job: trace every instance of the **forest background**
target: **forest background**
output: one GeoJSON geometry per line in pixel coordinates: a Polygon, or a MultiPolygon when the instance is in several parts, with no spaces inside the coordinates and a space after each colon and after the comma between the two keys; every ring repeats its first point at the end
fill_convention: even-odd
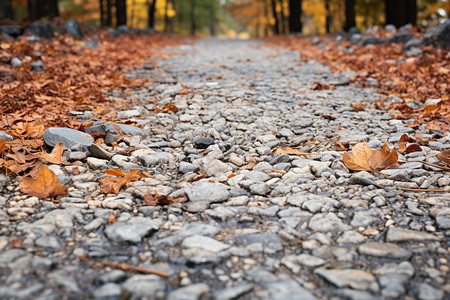
{"type": "Polygon", "coordinates": [[[390,23],[399,27],[408,23],[425,27],[436,24],[450,16],[450,0],[0,0],[0,20],[5,23],[34,21],[40,19],[60,18],[65,20],[73,18],[95,27],[116,27],[125,25],[131,28],[151,28],[162,32],[205,36],[234,37],[244,38],[259,37],[290,33],[315,34],[333,33],[350,30],[353,26],[362,30],[380,27],[390,23]]]}

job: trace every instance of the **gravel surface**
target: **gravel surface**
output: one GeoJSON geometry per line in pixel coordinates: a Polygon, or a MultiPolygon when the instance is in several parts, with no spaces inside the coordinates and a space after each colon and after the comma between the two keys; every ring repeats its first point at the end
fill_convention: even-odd
{"type": "MultiPolygon", "coordinates": [[[[123,134],[130,134],[114,148],[106,144],[97,147],[86,134],[53,129],[44,134],[47,143],[66,142],[69,146],[64,156],[70,164],[49,166],[63,184],[69,186],[69,195],[55,203],[21,194],[16,181],[0,174],[0,295],[5,299],[287,299],[449,299],[450,173],[421,163],[436,163],[435,153],[450,148],[450,134],[440,138],[423,126],[416,131],[406,126],[411,120],[394,120],[387,111],[373,109],[373,104],[385,98],[373,90],[347,85],[354,72],[332,74],[326,66],[313,62],[300,62],[300,53],[269,47],[258,41],[200,40],[190,44],[164,50],[177,55],[158,60],[158,67],[135,71],[128,76],[152,78],[155,82],[149,88],[132,91],[131,95],[143,104],[117,113],[123,119],[137,122],[143,129],[121,124],[123,134]],[[398,157],[410,163],[384,171],[387,177],[373,173],[348,171],[342,160],[342,152],[334,148],[335,140],[353,145],[366,140],[372,149],[379,149],[386,142],[392,149],[403,133],[437,139],[421,152],[398,157]],[[140,169],[152,175],[123,188],[118,195],[100,193],[99,180],[106,176],[103,169],[140,169]],[[187,202],[161,206],[142,206],[145,191],[176,198],[187,196],[187,202]],[[96,264],[92,260],[123,263],[169,273],[169,278],[96,264]],[[313,155],[303,156],[272,153],[285,145],[313,155]],[[165,103],[173,103],[180,111],[156,112],[152,106],[165,103]],[[401,188],[440,189],[441,193],[409,192],[401,188]],[[315,82],[338,86],[333,90],[315,90],[315,82]],[[356,111],[349,104],[366,103],[366,110],[356,111]],[[162,100],[154,104],[145,104],[154,97],[162,100]]],[[[106,133],[105,143],[114,138],[114,125],[97,124],[85,131],[106,133]]],[[[84,112],[80,119],[88,119],[92,112],[84,112]]],[[[386,104],[400,100],[390,95],[386,104]]],[[[112,91],[111,97],[121,97],[120,93],[112,91]]]]}

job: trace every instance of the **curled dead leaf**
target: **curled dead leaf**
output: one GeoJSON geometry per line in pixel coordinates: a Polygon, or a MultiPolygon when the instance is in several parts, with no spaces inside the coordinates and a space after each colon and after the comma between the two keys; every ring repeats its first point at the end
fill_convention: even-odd
{"type": "Polygon", "coordinates": [[[381,170],[389,168],[392,166],[397,164],[398,159],[398,155],[395,149],[390,150],[386,143],[384,144],[382,148],[379,150],[373,151],[370,160],[370,166],[375,170],[381,170]]]}
{"type": "Polygon", "coordinates": [[[301,152],[296,149],[289,147],[285,148],[287,149],[279,148],[275,149],[272,153],[272,154],[277,155],[285,154],[290,155],[312,155],[312,153],[301,152]]]}
{"type": "Polygon", "coordinates": [[[139,171],[141,170],[134,169],[127,173],[122,172],[121,170],[108,169],[104,171],[107,175],[121,176],[119,177],[105,177],[100,180],[100,188],[101,192],[107,194],[111,193],[118,194],[123,185],[127,184],[126,183],[140,179],[143,175],[139,171]]]}
{"type": "Polygon", "coordinates": [[[436,155],[436,158],[442,162],[448,165],[450,165],[450,150],[448,149],[442,151],[436,155]]]}

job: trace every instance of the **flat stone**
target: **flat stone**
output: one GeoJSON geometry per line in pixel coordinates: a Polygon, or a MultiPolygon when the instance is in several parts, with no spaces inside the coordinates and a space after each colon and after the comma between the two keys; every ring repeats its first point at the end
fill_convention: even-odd
{"type": "Polygon", "coordinates": [[[317,298],[311,294],[311,292],[300,286],[298,282],[293,279],[286,279],[286,280],[271,282],[266,285],[270,293],[270,299],[277,300],[293,300],[297,299],[308,300],[316,300],[317,298]]]}
{"type": "Polygon", "coordinates": [[[104,167],[108,166],[108,161],[103,159],[99,159],[94,157],[88,157],[87,160],[88,165],[93,169],[100,169],[104,167]]]}
{"type": "Polygon", "coordinates": [[[7,141],[12,141],[14,138],[10,135],[3,131],[0,131],[0,140],[5,139],[7,141]]]}
{"type": "Polygon", "coordinates": [[[126,280],[121,286],[132,295],[137,298],[145,298],[154,299],[156,293],[160,292],[164,292],[166,288],[166,284],[164,282],[159,276],[155,275],[135,275],[126,280]]]}
{"type": "Polygon", "coordinates": [[[99,159],[111,160],[113,154],[107,151],[103,148],[95,144],[91,144],[88,148],[89,151],[91,155],[92,156],[99,159]]]}
{"type": "Polygon", "coordinates": [[[224,186],[209,182],[201,181],[203,182],[196,182],[188,189],[186,193],[190,201],[208,201],[212,203],[221,202],[226,201],[230,197],[230,193],[224,186]]]}
{"type": "Polygon", "coordinates": [[[328,214],[320,213],[322,214],[317,214],[313,216],[310,220],[308,225],[311,230],[322,232],[326,232],[345,231],[352,228],[348,225],[344,224],[341,220],[336,214],[332,213],[326,213],[328,214]]]}
{"type": "Polygon", "coordinates": [[[389,242],[395,242],[416,241],[436,241],[441,240],[440,238],[432,234],[406,229],[391,227],[388,230],[386,237],[386,241],[389,242]]]}
{"type": "Polygon", "coordinates": [[[93,137],[87,133],[68,128],[52,127],[43,132],[44,142],[48,145],[53,147],[59,142],[63,144],[67,148],[73,150],[82,150],[80,147],[87,149],[94,141],[93,137]]]}
{"type": "Polygon", "coordinates": [[[364,242],[366,238],[361,234],[355,231],[345,231],[337,240],[338,244],[359,244],[364,242]]]}
{"type": "Polygon", "coordinates": [[[198,235],[194,235],[192,236],[186,237],[183,241],[181,245],[186,248],[198,248],[211,252],[219,252],[229,248],[231,246],[226,244],[225,244],[214,239],[209,237],[198,235]]]}
{"type": "Polygon", "coordinates": [[[236,239],[239,244],[247,245],[254,244],[261,244],[263,247],[268,248],[275,251],[281,251],[283,248],[281,240],[278,235],[274,234],[261,234],[257,233],[259,234],[250,234],[237,236],[236,239]]]}
{"type": "Polygon", "coordinates": [[[197,283],[185,287],[179,288],[169,293],[168,297],[166,298],[169,300],[195,300],[200,299],[200,297],[204,294],[208,293],[210,289],[209,285],[205,283],[197,283]]]}
{"type": "Polygon", "coordinates": [[[211,145],[215,144],[214,143],[214,139],[211,137],[203,137],[196,139],[194,142],[197,148],[201,149],[205,149],[211,145]]]}
{"type": "Polygon", "coordinates": [[[370,273],[365,271],[354,269],[335,269],[335,270],[319,268],[314,271],[314,273],[319,275],[336,286],[340,288],[347,287],[358,290],[369,290],[375,292],[379,290],[379,287],[375,277],[370,273]]]}
{"type": "Polygon", "coordinates": [[[400,259],[401,258],[405,259],[409,258],[412,254],[411,252],[403,248],[391,243],[375,242],[369,242],[371,243],[361,244],[358,248],[359,253],[372,256],[379,257],[396,258],[400,259]]]}
{"type": "Polygon", "coordinates": [[[433,287],[430,285],[426,283],[422,283],[419,288],[419,290],[418,299],[423,300],[440,300],[444,298],[444,293],[443,291],[433,287]]]}
{"type": "Polygon", "coordinates": [[[152,167],[156,166],[160,164],[168,163],[172,158],[173,160],[173,155],[169,153],[156,153],[158,154],[144,155],[139,158],[139,159],[142,164],[147,167],[152,167]]]}
{"type": "Polygon", "coordinates": [[[98,282],[103,283],[116,282],[116,283],[124,280],[128,277],[127,276],[125,272],[121,270],[113,270],[103,274],[99,277],[97,279],[98,282]]]}
{"type": "Polygon", "coordinates": [[[196,165],[186,162],[180,162],[179,167],[179,172],[184,174],[186,173],[193,172],[199,169],[199,167],[200,166],[196,165]]]}
{"type": "Polygon", "coordinates": [[[44,235],[40,237],[38,237],[35,241],[35,245],[39,247],[46,248],[58,249],[61,248],[61,244],[60,243],[54,236],[48,235],[44,235]]]}
{"type": "MultiPolygon", "coordinates": [[[[116,134],[116,132],[113,123],[108,122],[104,124],[96,125],[90,127],[86,127],[85,130],[87,133],[91,133],[96,131],[100,133],[101,134],[105,134],[109,133],[112,134],[116,134]]],[[[122,131],[123,134],[126,135],[135,136],[135,135],[144,137],[148,134],[142,129],[138,127],[133,126],[119,123],[114,123],[115,124],[119,126],[122,131]]]]}
{"type": "Polygon", "coordinates": [[[121,288],[118,284],[110,282],[111,283],[107,283],[96,289],[92,293],[95,298],[112,297],[116,297],[120,296],[121,292],[121,288]]]}
{"type": "Polygon", "coordinates": [[[197,213],[202,212],[209,208],[210,204],[210,202],[208,201],[197,201],[193,202],[188,202],[184,204],[184,209],[187,211],[191,213],[197,213]]]}
{"type": "Polygon", "coordinates": [[[241,296],[253,290],[255,285],[247,283],[242,283],[235,286],[217,290],[213,293],[213,296],[215,300],[231,300],[236,299],[241,296]]]}
{"type": "Polygon", "coordinates": [[[153,231],[158,230],[160,226],[160,221],[143,217],[134,217],[125,222],[117,222],[113,224],[106,227],[105,232],[106,236],[113,241],[118,242],[140,243],[144,237],[153,231]]]}

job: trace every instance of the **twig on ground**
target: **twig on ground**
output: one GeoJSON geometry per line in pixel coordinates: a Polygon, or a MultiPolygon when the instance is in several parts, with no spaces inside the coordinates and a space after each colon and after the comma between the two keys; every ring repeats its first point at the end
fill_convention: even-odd
{"type": "Polygon", "coordinates": [[[432,190],[427,189],[417,188],[403,188],[401,189],[405,191],[409,191],[426,192],[446,192],[446,190],[430,189],[432,190]]]}
{"type": "Polygon", "coordinates": [[[116,263],[104,261],[93,260],[88,258],[88,257],[83,256],[79,258],[81,261],[97,263],[102,265],[117,268],[125,271],[130,270],[135,271],[143,273],[154,274],[163,277],[169,277],[169,274],[167,273],[155,270],[139,267],[123,263],[116,263]]]}

